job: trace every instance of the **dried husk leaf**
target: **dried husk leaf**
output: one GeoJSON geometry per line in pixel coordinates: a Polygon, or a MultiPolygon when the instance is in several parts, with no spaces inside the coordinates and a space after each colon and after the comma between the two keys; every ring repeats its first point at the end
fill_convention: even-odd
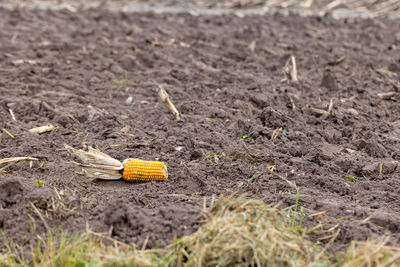
{"type": "Polygon", "coordinates": [[[109,180],[114,180],[119,179],[123,176],[120,172],[123,168],[123,164],[119,161],[89,146],[87,151],[75,149],[65,144],[65,148],[71,153],[78,157],[83,163],[72,162],[77,165],[83,168],[81,174],[89,178],[95,178],[109,180]]]}
{"type": "Polygon", "coordinates": [[[83,162],[82,166],[86,166],[94,168],[106,169],[113,170],[122,170],[123,166],[121,162],[89,146],[87,151],[75,149],[65,144],[65,148],[71,153],[78,157],[83,162]]]}

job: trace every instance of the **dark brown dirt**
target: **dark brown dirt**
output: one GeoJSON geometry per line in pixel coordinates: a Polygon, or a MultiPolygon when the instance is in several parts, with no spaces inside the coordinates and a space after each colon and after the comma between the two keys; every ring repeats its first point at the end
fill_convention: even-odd
{"type": "Polygon", "coordinates": [[[167,245],[174,236],[189,234],[198,228],[204,198],[209,205],[211,197],[231,193],[240,185],[239,193],[271,203],[283,202],[282,207],[293,205],[296,199],[295,183],[300,189],[300,205],[305,207],[306,227],[324,222],[326,230],[335,225],[341,231],[331,248],[335,251],[343,250],[351,240],[364,240],[371,236],[391,236],[391,244],[398,244],[400,236],[400,182],[399,178],[400,140],[399,92],[400,65],[398,29],[400,21],[370,20],[334,21],[330,19],[271,16],[254,16],[250,17],[135,14],[111,13],[101,9],[81,12],[8,10],[0,9],[0,128],[8,130],[15,139],[0,131],[0,158],[29,155],[41,159],[31,169],[27,163],[19,163],[0,176],[0,226],[11,243],[24,246],[46,231],[44,223],[30,206],[30,202],[37,206],[49,227],[74,233],[88,229],[108,234],[121,241],[142,246],[147,238],[146,247],[153,247],[159,239],[161,247],[167,245]],[[74,158],[61,149],[65,143],[79,148],[85,137],[87,143],[120,160],[130,157],[166,161],[170,178],[164,183],[137,184],[120,181],[104,181],[85,179],[75,174],[75,170],[68,162],[74,158]],[[164,86],[182,114],[182,121],[177,123],[154,91],[159,83],[164,86]],[[282,69],[291,54],[296,57],[300,83],[285,81],[282,69]],[[61,127],[55,131],[39,135],[28,132],[30,128],[51,123],[61,127]],[[331,114],[315,113],[315,108],[327,110],[332,100],[333,105],[331,114]],[[268,174],[266,164],[276,164],[277,173],[268,174]],[[378,93],[394,92],[392,97],[381,99],[378,93]],[[275,139],[270,138],[277,128],[283,129],[275,139]],[[34,184],[38,179],[49,182],[40,187],[34,184]],[[248,45],[255,40],[254,52],[248,45]],[[9,109],[15,114],[16,120],[12,120],[9,109]],[[128,124],[129,132],[120,131],[128,124]],[[251,179],[255,173],[262,174],[256,179],[251,179]],[[354,176],[355,182],[349,181],[349,175],[354,176]]]}

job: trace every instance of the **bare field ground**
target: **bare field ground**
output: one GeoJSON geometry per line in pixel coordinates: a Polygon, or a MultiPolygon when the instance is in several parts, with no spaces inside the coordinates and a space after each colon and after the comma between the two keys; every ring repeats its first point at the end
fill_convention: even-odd
{"type": "MultiPolygon", "coordinates": [[[[88,230],[105,233],[125,243],[151,248],[156,245],[165,246],[175,237],[193,233],[200,226],[202,203],[239,188],[239,193],[286,207],[296,203],[296,187],[299,191],[299,205],[304,207],[304,228],[322,224],[321,232],[341,230],[329,250],[342,252],[352,240],[365,240],[369,237],[389,236],[391,244],[398,245],[400,220],[399,141],[400,40],[398,20],[377,19],[369,20],[350,19],[339,21],[328,18],[272,15],[239,17],[233,15],[211,16],[184,14],[165,14],[113,12],[101,8],[92,10],[57,10],[0,9],[0,129],[0,158],[31,156],[40,159],[31,166],[25,161],[0,171],[0,227],[12,246],[29,247],[30,242],[50,229],[60,229],[73,233],[88,230]],[[84,179],[75,173],[76,169],[67,162],[75,159],[62,149],[65,143],[79,148],[83,141],[120,160],[130,157],[166,161],[170,176],[165,183],[133,183],[84,179]],[[163,85],[183,116],[178,123],[154,91],[158,85],[163,85]],[[48,124],[58,126],[57,130],[41,134],[30,133],[28,129],[48,124]],[[298,81],[293,80],[288,62],[292,55],[296,60],[298,81]],[[284,73],[285,64],[289,74],[284,73]]],[[[322,244],[327,243],[317,231],[309,238],[322,244]]],[[[0,245],[5,250],[3,239],[0,245]]]]}

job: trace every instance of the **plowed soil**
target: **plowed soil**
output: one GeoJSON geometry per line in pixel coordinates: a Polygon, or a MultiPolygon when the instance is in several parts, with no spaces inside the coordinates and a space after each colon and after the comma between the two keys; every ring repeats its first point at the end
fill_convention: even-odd
{"type": "MultiPolygon", "coordinates": [[[[62,229],[71,234],[91,229],[127,243],[150,248],[156,245],[165,246],[176,236],[188,235],[199,228],[204,200],[207,206],[213,197],[238,191],[283,207],[295,204],[297,186],[299,190],[299,205],[304,207],[304,228],[322,223],[326,235],[341,230],[330,249],[341,252],[352,240],[364,240],[372,236],[390,236],[390,244],[398,244],[400,237],[400,188],[399,171],[400,149],[400,108],[399,104],[400,76],[400,22],[395,20],[353,20],[335,21],[329,18],[310,18],[274,16],[196,16],[188,14],[142,14],[114,13],[101,9],[72,13],[68,11],[36,11],[0,9],[0,158],[27,156],[39,158],[32,166],[27,162],[16,164],[0,175],[0,227],[12,246],[26,247],[49,229],[62,229]],[[165,183],[129,183],[122,180],[114,181],[91,180],[75,174],[79,170],[67,162],[77,160],[63,149],[64,144],[82,148],[82,141],[120,160],[130,157],[166,161],[170,174],[165,183]],[[159,98],[155,90],[159,84],[164,87],[183,116],[179,123],[159,98]],[[282,70],[291,54],[296,58],[299,82],[287,80],[282,70]],[[30,133],[28,129],[48,124],[59,126],[57,130],[41,134],[30,133]]],[[[318,239],[325,234],[321,232],[310,237],[315,241],[326,242],[318,239]]],[[[5,248],[5,242],[1,239],[0,247],[5,248]]]]}

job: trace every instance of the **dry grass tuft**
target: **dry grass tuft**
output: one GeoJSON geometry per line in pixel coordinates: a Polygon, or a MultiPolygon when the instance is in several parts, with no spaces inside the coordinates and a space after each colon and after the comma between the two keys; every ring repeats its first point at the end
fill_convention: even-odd
{"type": "Polygon", "coordinates": [[[167,255],[169,266],[305,266],[328,263],[322,249],[318,246],[303,238],[301,234],[287,223],[287,216],[274,207],[267,205],[261,201],[241,198],[221,198],[216,204],[206,215],[206,223],[195,233],[177,240],[170,248],[167,255]]]}
{"type": "Polygon", "coordinates": [[[152,251],[137,250],[127,245],[122,244],[115,240],[107,240],[92,233],[86,233],[67,240],[66,235],[62,235],[60,239],[56,240],[49,235],[47,240],[39,241],[35,246],[31,248],[32,259],[28,260],[20,258],[16,254],[0,255],[0,266],[29,266],[40,267],[67,266],[154,266],[153,259],[158,260],[152,251]]]}
{"type": "Polygon", "coordinates": [[[385,246],[386,241],[377,242],[373,241],[361,242],[357,242],[353,241],[348,248],[346,252],[345,259],[339,266],[347,267],[366,266],[400,266],[400,247],[385,246]]]}
{"type": "Polygon", "coordinates": [[[333,266],[342,267],[365,266],[400,266],[400,248],[385,246],[386,242],[352,242],[343,258],[338,257],[336,262],[329,261],[324,249],[304,238],[297,228],[292,226],[285,211],[279,210],[258,200],[247,200],[243,197],[236,198],[228,197],[221,197],[211,210],[205,214],[205,223],[192,235],[176,239],[171,245],[164,249],[140,250],[128,245],[124,244],[105,235],[89,232],[68,240],[65,234],[56,240],[52,234],[32,247],[30,260],[21,258],[8,246],[10,253],[0,256],[0,266],[131,266],[222,266],[333,266]]]}

